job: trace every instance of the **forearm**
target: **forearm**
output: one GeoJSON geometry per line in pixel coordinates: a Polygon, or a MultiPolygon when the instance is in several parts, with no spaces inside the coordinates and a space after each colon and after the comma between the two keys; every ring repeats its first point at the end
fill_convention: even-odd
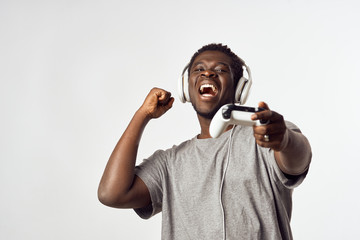
{"type": "Polygon", "coordinates": [[[151,201],[149,192],[144,182],[139,178],[134,175],[137,153],[142,133],[150,119],[157,118],[161,116],[172,107],[174,99],[171,95],[171,93],[159,88],[153,88],[147,96],[143,104],[135,114],[122,136],[115,147],[109,159],[102,178],[99,185],[98,192],[98,198],[103,204],[114,207],[129,207],[136,208],[146,206],[151,201]]]}
{"type": "Polygon", "coordinates": [[[301,174],[307,170],[311,160],[312,154],[310,145],[306,137],[302,134],[293,130],[287,129],[283,141],[281,151],[275,151],[275,158],[280,168],[284,173],[292,175],[297,175],[301,174]]]}
{"type": "Polygon", "coordinates": [[[122,136],[115,147],[108,161],[98,189],[98,194],[100,201],[107,205],[115,202],[119,202],[121,197],[125,196],[132,186],[134,179],[134,172],[138,148],[142,133],[149,120],[145,113],[138,109],[122,136]]]}

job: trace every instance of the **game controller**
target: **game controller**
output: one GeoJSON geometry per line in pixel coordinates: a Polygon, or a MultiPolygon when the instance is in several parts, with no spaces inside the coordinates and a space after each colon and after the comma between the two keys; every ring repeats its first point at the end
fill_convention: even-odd
{"type": "Polygon", "coordinates": [[[266,110],[265,108],[258,108],[252,107],[242,106],[235,104],[226,104],[219,109],[213,118],[211,122],[209,132],[210,130],[210,135],[214,138],[218,137],[225,131],[228,126],[233,124],[236,125],[252,126],[255,125],[265,125],[269,122],[265,120],[251,120],[251,115],[257,112],[260,112],[266,110]]]}

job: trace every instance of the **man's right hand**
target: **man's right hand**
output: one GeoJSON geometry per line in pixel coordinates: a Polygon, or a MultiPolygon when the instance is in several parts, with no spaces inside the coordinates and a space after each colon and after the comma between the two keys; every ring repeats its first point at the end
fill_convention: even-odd
{"type": "Polygon", "coordinates": [[[140,108],[139,111],[143,112],[149,119],[156,118],[160,117],[161,116],[172,107],[174,100],[173,96],[171,98],[171,93],[159,88],[153,88],[149,93],[144,101],[144,102],[140,108]]]}

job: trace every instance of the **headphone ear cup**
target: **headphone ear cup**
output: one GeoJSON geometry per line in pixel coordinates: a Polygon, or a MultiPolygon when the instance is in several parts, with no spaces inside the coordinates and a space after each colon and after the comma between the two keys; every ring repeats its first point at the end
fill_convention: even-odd
{"type": "Polygon", "coordinates": [[[186,71],[183,77],[183,84],[184,90],[183,88],[184,95],[186,102],[190,102],[189,87],[188,72],[186,71]]]}
{"type": "Polygon", "coordinates": [[[252,82],[252,80],[250,79],[248,79],[245,84],[243,88],[243,90],[241,94],[240,100],[240,104],[245,104],[247,100],[250,93],[252,82]]]}
{"type": "Polygon", "coordinates": [[[235,97],[234,101],[237,103],[240,103],[241,96],[242,92],[247,80],[245,77],[241,77],[236,87],[235,93],[235,97]]]}
{"type": "Polygon", "coordinates": [[[178,96],[180,100],[182,103],[189,102],[190,102],[190,100],[188,88],[188,73],[187,68],[188,70],[188,64],[184,69],[181,76],[179,77],[178,84],[178,96]]]}
{"type": "Polygon", "coordinates": [[[248,79],[243,76],[240,79],[237,85],[235,92],[235,102],[240,103],[241,105],[245,104],[247,99],[250,92],[251,87],[252,83],[252,77],[250,68],[244,63],[244,67],[247,73],[248,77],[248,79]]]}
{"type": "Polygon", "coordinates": [[[184,94],[183,81],[183,76],[180,76],[178,82],[178,94],[179,100],[183,103],[187,102],[186,101],[184,94]]]}
{"type": "Polygon", "coordinates": [[[252,78],[248,79],[244,77],[241,77],[237,85],[235,92],[235,101],[236,103],[240,103],[241,105],[245,104],[249,94],[251,87],[252,83],[251,79],[252,78]]]}

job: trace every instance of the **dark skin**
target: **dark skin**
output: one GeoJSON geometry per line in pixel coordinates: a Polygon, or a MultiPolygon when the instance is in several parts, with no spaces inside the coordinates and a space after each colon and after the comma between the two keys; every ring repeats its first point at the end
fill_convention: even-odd
{"type": "Polygon", "coordinates": [[[192,105],[197,113],[201,131],[197,138],[210,138],[209,129],[211,121],[211,117],[205,117],[206,113],[211,113],[215,114],[218,109],[225,104],[232,102],[235,94],[234,87],[233,73],[230,66],[231,60],[226,54],[216,51],[205,51],[198,56],[194,61],[193,65],[189,69],[190,73],[189,80],[189,93],[192,105]],[[216,89],[216,94],[203,95],[199,93],[199,87],[204,84],[208,84],[213,85],[216,89]]]}
{"type": "Polygon", "coordinates": [[[170,93],[158,88],[153,88],[147,96],[143,104],[134,115],[128,126],[115,147],[109,159],[102,178],[99,185],[98,192],[98,196],[100,201],[107,206],[119,208],[139,208],[149,205],[151,202],[149,191],[143,181],[138,177],[134,173],[137,152],[143,130],[149,121],[154,118],[158,118],[171,108],[174,101],[170,93]]]}
{"type": "MultiPolygon", "coordinates": [[[[120,208],[139,208],[144,207],[150,204],[151,200],[149,192],[143,181],[138,177],[134,173],[137,152],[142,133],[148,123],[151,119],[160,117],[172,107],[174,100],[171,93],[159,88],[153,88],[147,96],[144,102],[135,114],[129,124],[113,151],[109,159],[102,178],[99,185],[98,194],[99,200],[104,204],[108,206],[120,208]]],[[[224,53],[217,51],[206,51],[198,55],[190,69],[189,86],[189,92],[192,104],[197,114],[201,130],[197,138],[210,138],[209,129],[211,121],[211,117],[222,105],[233,102],[234,92],[234,87],[233,73],[231,69],[231,59],[224,53]],[[212,94],[200,94],[199,87],[204,84],[212,85],[215,90],[212,94]]],[[[305,156],[295,160],[293,156],[301,155],[302,144],[306,144],[306,142],[298,141],[290,140],[296,138],[302,138],[301,133],[290,132],[286,127],[282,115],[270,110],[266,104],[262,102],[258,106],[267,109],[252,116],[253,120],[261,119],[269,120],[269,124],[261,126],[254,126],[254,136],[258,145],[264,147],[273,149],[276,161],[282,171],[287,174],[294,175],[300,174],[304,172],[309,164],[311,157],[305,156]],[[270,136],[270,141],[266,142],[264,138],[265,133],[270,136]]]]}

